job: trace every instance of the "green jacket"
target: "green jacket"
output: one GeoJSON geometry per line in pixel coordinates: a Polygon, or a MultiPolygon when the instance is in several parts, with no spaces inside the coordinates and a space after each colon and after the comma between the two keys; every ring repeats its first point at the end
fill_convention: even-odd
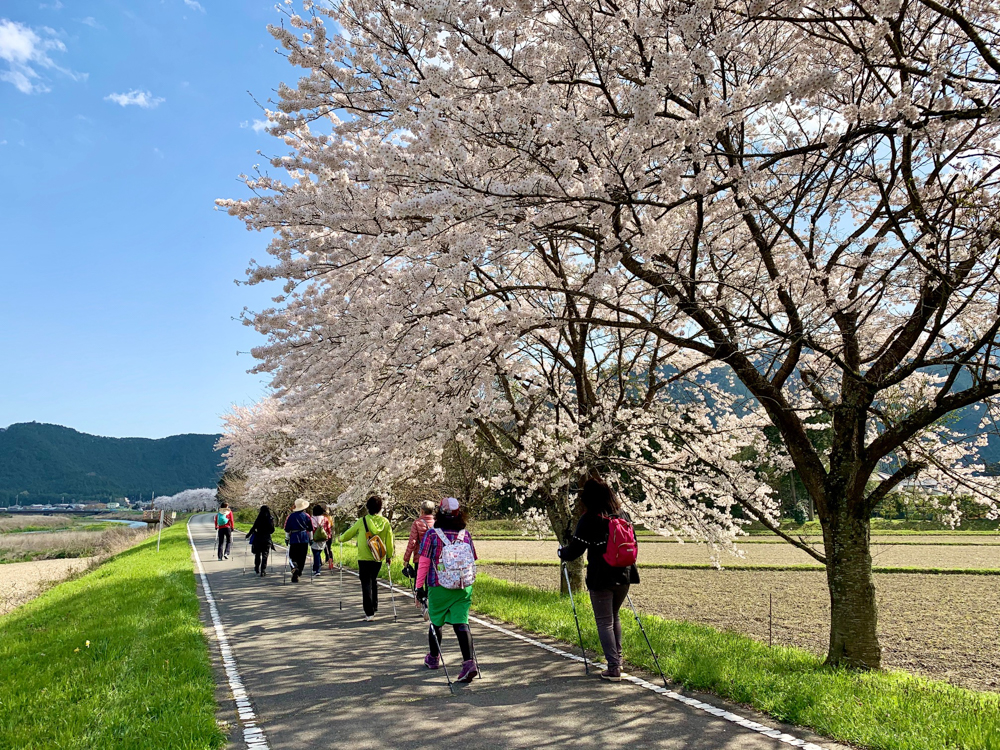
{"type": "Polygon", "coordinates": [[[354,524],[339,537],[339,541],[343,542],[357,537],[358,560],[375,561],[366,542],[365,529],[364,523],[367,522],[368,529],[371,533],[380,537],[385,545],[389,559],[394,558],[394,537],[391,525],[386,518],[380,515],[374,515],[368,514],[354,524]]]}

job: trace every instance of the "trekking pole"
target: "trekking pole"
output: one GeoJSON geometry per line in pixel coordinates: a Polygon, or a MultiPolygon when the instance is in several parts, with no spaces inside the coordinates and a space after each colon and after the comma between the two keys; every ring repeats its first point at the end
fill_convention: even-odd
{"type": "Polygon", "coordinates": [[[434,637],[439,647],[439,658],[447,680],[449,689],[452,695],[456,694],[446,666],[442,648],[440,636],[432,623],[429,623],[430,632],[434,637]]]}
{"type": "Polygon", "coordinates": [[[340,556],[339,562],[340,566],[340,570],[339,593],[339,609],[342,610],[342,603],[343,581],[343,545],[342,541],[339,542],[340,556]]]}
{"type": "Polygon", "coordinates": [[[393,614],[394,622],[397,622],[397,617],[396,606],[394,596],[394,591],[392,579],[391,574],[391,559],[387,564],[387,570],[390,589],[391,598],[393,610],[393,614]]]}
{"type": "Polygon", "coordinates": [[[562,563],[563,570],[566,581],[577,630],[585,666],[585,674],[589,674],[589,663],[586,654],[583,642],[582,635],[572,590],[571,582],[568,572],[568,566],[564,563],[562,563]]]}
{"type": "Polygon", "coordinates": [[[290,557],[289,546],[285,544],[286,554],[286,562],[283,566],[282,584],[285,584],[286,575],[290,565],[290,557]]]}
{"type": "Polygon", "coordinates": [[[242,574],[245,575],[246,571],[246,567],[247,551],[249,547],[249,543],[245,542],[243,561],[243,569],[242,574]]]}
{"type": "Polygon", "coordinates": [[[665,687],[669,689],[668,683],[660,666],[657,655],[654,651],[647,634],[642,624],[630,595],[627,592],[627,599],[632,610],[636,621],[640,629],[649,648],[655,664],[663,682],[665,687]]]}
{"type": "Polygon", "coordinates": [[[475,645],[475,641],[471,635],[471,629],[470,632],[470,640],[472,644],[472,651],[473,659],[475,663],[477,671],[477,676],[480,680],[483,677],[480,664],[478,660],[478,656],[475,645]]]}

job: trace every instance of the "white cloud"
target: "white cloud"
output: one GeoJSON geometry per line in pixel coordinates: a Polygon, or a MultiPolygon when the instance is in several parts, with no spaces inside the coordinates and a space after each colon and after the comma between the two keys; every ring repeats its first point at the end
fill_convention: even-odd
{"type": "Polygon", "coordinates": [[[126,93],[112,93],[105,97],[105,101],[111,101],[123,107],[133,105],[149,109],[157,107],[160,103],[164,102],[165,98],[155,97],[148,91],[142,91],[134,89],[126,93]]]}
{"type": "Polygon", "coordinates": [[[55,11],[59,11],[65,7],[61,1],[62,0],[56,0],[56,3],[46,4],[44,3],[39,5],[39,9],[47,9],[55,11]]]}
{"type": "Polygon", "coordinates": [[[262,120],[254,119],[251,127],[256,133],[265,132],[269,126],[270,122],[266,120],[262,120]]]}
{"type": "Polygon", "coordinates": [[[45,27],[34,29],[8,19],[0,18],[0,62],[6,63],[6,70],[0,69],[0,80],[10,83],[24,94],[43,93],[51,90],[38,69],[49,69],[58,71],[74,80],[86,80],[87,74],[79,73],[60,67],[48,54],[52,52],[65,52],[66,48],[63,42],[57,38],[55,30],[45,27]]]}
{"type": "Polygon", "coordinates": [[[5,140],[0,140],[0,145],[7,145],[7,140],[3,139],[5,140]]]}
{"type": "Polygon", "coordinates": [[[241,121],[239,127],[242,129],[249,127],[249,121],[241,121]]]}
{"type": "Polygon", "coordinates": [[[92,28],[97,29],[105,29],[93,16],[89,16],[79,20],[79,22],[92,28]]]}
{"type": "Polygon", "coordinates": [[[205,13],[205,8],[196,0],[184,0],[184,4],[189,7],[200,12],[205,13]]]}

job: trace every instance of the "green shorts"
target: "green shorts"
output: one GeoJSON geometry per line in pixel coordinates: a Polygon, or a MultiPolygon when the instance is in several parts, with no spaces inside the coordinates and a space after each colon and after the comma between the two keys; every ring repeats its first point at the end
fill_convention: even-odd
{"type": "Polygon", "coordinates": [[[472,586],[461,589],[449,589],[439,586],[434,586],[429,589],[428,596],[428,612],[431,623],[439,627],[445,624],[468,624],[472,598],[472,586]]]}

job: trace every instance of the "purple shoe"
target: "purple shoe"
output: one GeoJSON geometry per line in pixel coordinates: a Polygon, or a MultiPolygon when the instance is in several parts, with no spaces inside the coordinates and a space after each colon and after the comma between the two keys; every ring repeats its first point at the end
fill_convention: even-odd
{"type": "Polygon", "coordinates": [[[439,657],[429,653],[425,656],[424,663],[425,667],[429,669],[435,670],[439,668],[439,657]]]}
{"type": "Polygon", "coordinates": [[[478,669],[474,659],[471,659],[463,662],[461,671],[456,681],[459,682],[470,683],[478,674],[478,669]]]}

